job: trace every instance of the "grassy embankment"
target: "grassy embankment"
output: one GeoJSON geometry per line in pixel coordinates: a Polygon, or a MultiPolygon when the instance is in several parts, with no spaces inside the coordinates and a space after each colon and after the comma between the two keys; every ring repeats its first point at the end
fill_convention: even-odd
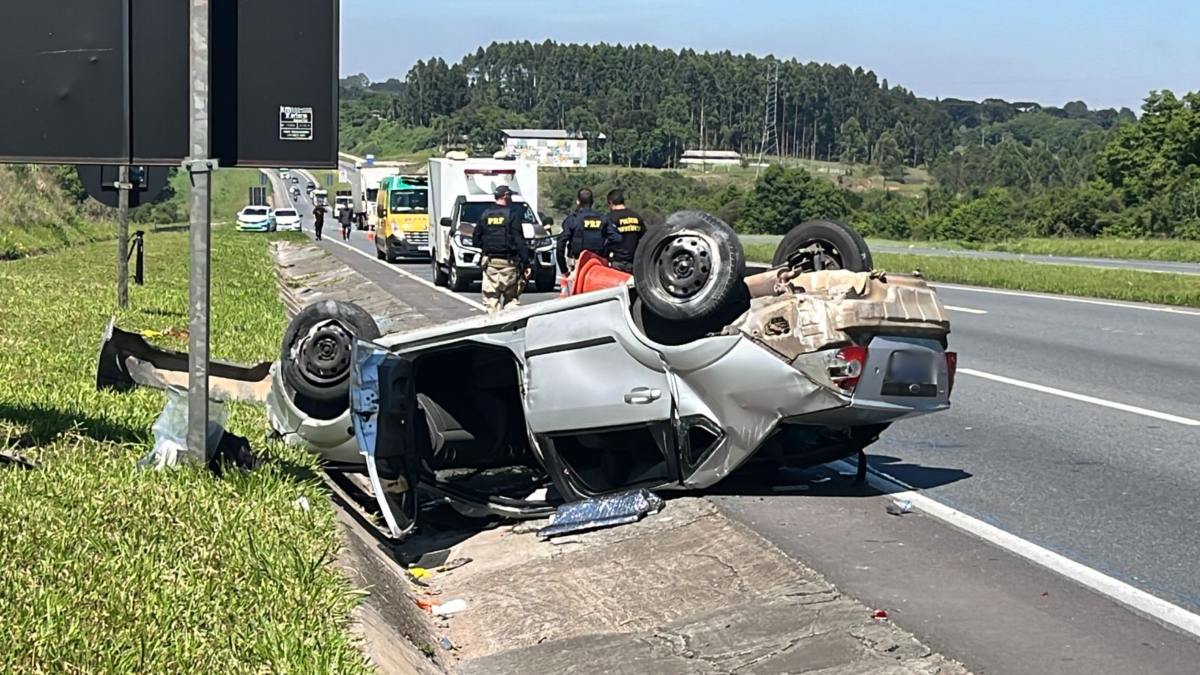
{"type": "Polygon", "coordinates": [[[76,242],[98,241],[115,235],[113,223],[106,220],[106,209],[95,203],[82,212],[60,186],[55,168],[28,166],[0,167],[0,260],[15,259],[48,251],[76,242]]]}
{"type": "MultiPolygon", "coordinates": [[[[930,281],[1131,301],[1200,307],[1200,277],[1186,275],[1092,268],[1066,265],[1052,265],[1015,261],[898,254],[874,253],[875,268],[900,272],[919,270],[930,281]]],[[[769,244],[748,244],[746,248],[748,260],[770,261],[776,246],[769,244]]]]}
{"type": "Polygon", "coordinates": [[[1101,258],[1149,260],[1176,262],[1200,262],[1200,241],[1171,239],[1061,238],[1022,238],[1007,241],[995,242],[932,241],[884,240],[869,239],[870,244],[904,247],[959,249],[1010,252],[1022,254],[1101,258]]]}
{"type": "MultiPolygon", "coordinates": [[[[222,478],[198,467],[165,472],[137,470],[135,463],[152,445],[150,428],[165,400],[161,392],[99,393],[94,388],[97,346],[114,297],[110,244],[80,245],[69,251],[0,264],[0,448],[37,458],[43,465],[35,471],[0,465],[0,548],[4,557],[0,588],[0,663],[19,672],[364,672],[362,657],[346,628],[358,596],[329,562],[340,546],[334,512],[314,476],[316,466],[308,455],[267,442],[263,410],[244,404],[231,406],[229,427],[275,458],[256,471],[227,470],[222,478]],[[312,506],[308,511],[295,505],[302,495],[312,506]]],[[[285,318],[276,294],[266,235],[240,235],[227,225],[213,232],[213,354],[244,363],[275,358],[285,318]]],[[[120,325],[136,330],[185,331],[187,324],[186,232],[147,235],[147,286],[132,288],[132,309],[118,315],[120,325]]],[[[169,346],[184,347],[181,335],[169,346]]]]}
{"type": "MultiPolygon", "coordinates": [[[[90,200],[81,204],[65,193],[52,173],[56,168],[19,166],[15,167],[0,167],[0,260],[9,260],[116,238],[116,211],[90,200]]],[[[258,171],[243,169],[218,170],[214,183],[212,217],[215,222],[231,222],[248,199],[248,187],[259,184],[258,171]]],[[[179,171],[170,182],[176,193],[170,199],[180,205],[176,212],[187,214],[188,176],[179,171]]],[[[158,223],[149,227],[143,223],[131,223],[130,231],[174,224],[158,223]]]]}

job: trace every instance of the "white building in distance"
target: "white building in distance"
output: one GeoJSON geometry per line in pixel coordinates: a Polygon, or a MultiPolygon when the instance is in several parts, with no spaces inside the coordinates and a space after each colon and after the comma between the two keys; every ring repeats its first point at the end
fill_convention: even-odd
{"type": "Polygon", "coordinates": [[[687,166],[700,166],[704,165],[715,166],[735,166],[740,165],[742,158],[738,152],[729,150],[687,150],[682,155],[679,164],[687,166]]]}
{"type": "Polygon", "coordinates": [[[588,146],[586,139],[574,138],[563,130],[529,129],[503,129],[505,144],[502,152],[504,156],[536,162],[541,166],[564,168],[583,168],[587,166],[588,146]]]}

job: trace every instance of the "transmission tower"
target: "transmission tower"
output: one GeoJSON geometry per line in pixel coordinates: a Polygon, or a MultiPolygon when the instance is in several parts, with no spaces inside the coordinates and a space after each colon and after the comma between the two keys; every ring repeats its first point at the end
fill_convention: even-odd
{"type": "Polygon", "coordinates": [[[778,154],[778,138],[777,133],[779,73],[779,63],[768,63],[767,82],[765,101],[765,111],[763,133],[756,170],[756,179],[761,169],[764,157],[770,154],[778,154]]]}

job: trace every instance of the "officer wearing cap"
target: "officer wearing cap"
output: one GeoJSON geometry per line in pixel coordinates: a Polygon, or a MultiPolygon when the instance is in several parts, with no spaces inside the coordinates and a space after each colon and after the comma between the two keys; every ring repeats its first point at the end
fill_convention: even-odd
{"type": "Polygon", "coordinates": [[[641,216],[626,207],[624,191],[618,188],[608,192],[607,199],[609,211],[605,222],[604,237],[606,245],[605,251],[613,267],[629,273],[633,273],[633,264],[635,252],[646,231],[646,226],[641,216]]]}
{"type": "Polygon", "coordinates": [[[576,209],[564,222],[563,229],[558,239],[557,258],[560,271],[565,274],[573,271],[576,263],[583,251],[591,251],[604,257],[606,245],[615,245],[617,241],[606,241],[603,230],[604,217],[593,209],[593,192],[586,187],[577,192],[576,209]]]}
{"type": "Polygon", "coordinates": [[[526,280],[530,276],[529,253],[522,226],[523,204],[518,208],[514,208],[512,202],[513,191],[507,186],[501,185],[494,192],[495,204],[482,213],[472,235],[472,244],[482,251],[482,298],[488,313],[495,313],[510,304],[517,305],[526,280]]]}

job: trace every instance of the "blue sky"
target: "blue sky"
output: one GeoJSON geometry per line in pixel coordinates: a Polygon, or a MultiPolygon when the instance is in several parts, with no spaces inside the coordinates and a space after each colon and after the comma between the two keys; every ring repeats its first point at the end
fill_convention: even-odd
{"type": "Polygon", "coordinates": [[[562,42],[651,43],[662,47],[758,54],[864,67],[923,96],[1028,100],[1057,105],[1080,98],[1093,107],[1128,106],[1136,110],[1149,89],[1200,90],[1200,1],[1009,0],[880,2],[875,0],[836,2],[798,0],[471,0],[342,0],[342,73],[365,72],[375,80],[403,76],[416,60],[438,55],[452,62],[492,41],[553,39],[562,42]]]}

